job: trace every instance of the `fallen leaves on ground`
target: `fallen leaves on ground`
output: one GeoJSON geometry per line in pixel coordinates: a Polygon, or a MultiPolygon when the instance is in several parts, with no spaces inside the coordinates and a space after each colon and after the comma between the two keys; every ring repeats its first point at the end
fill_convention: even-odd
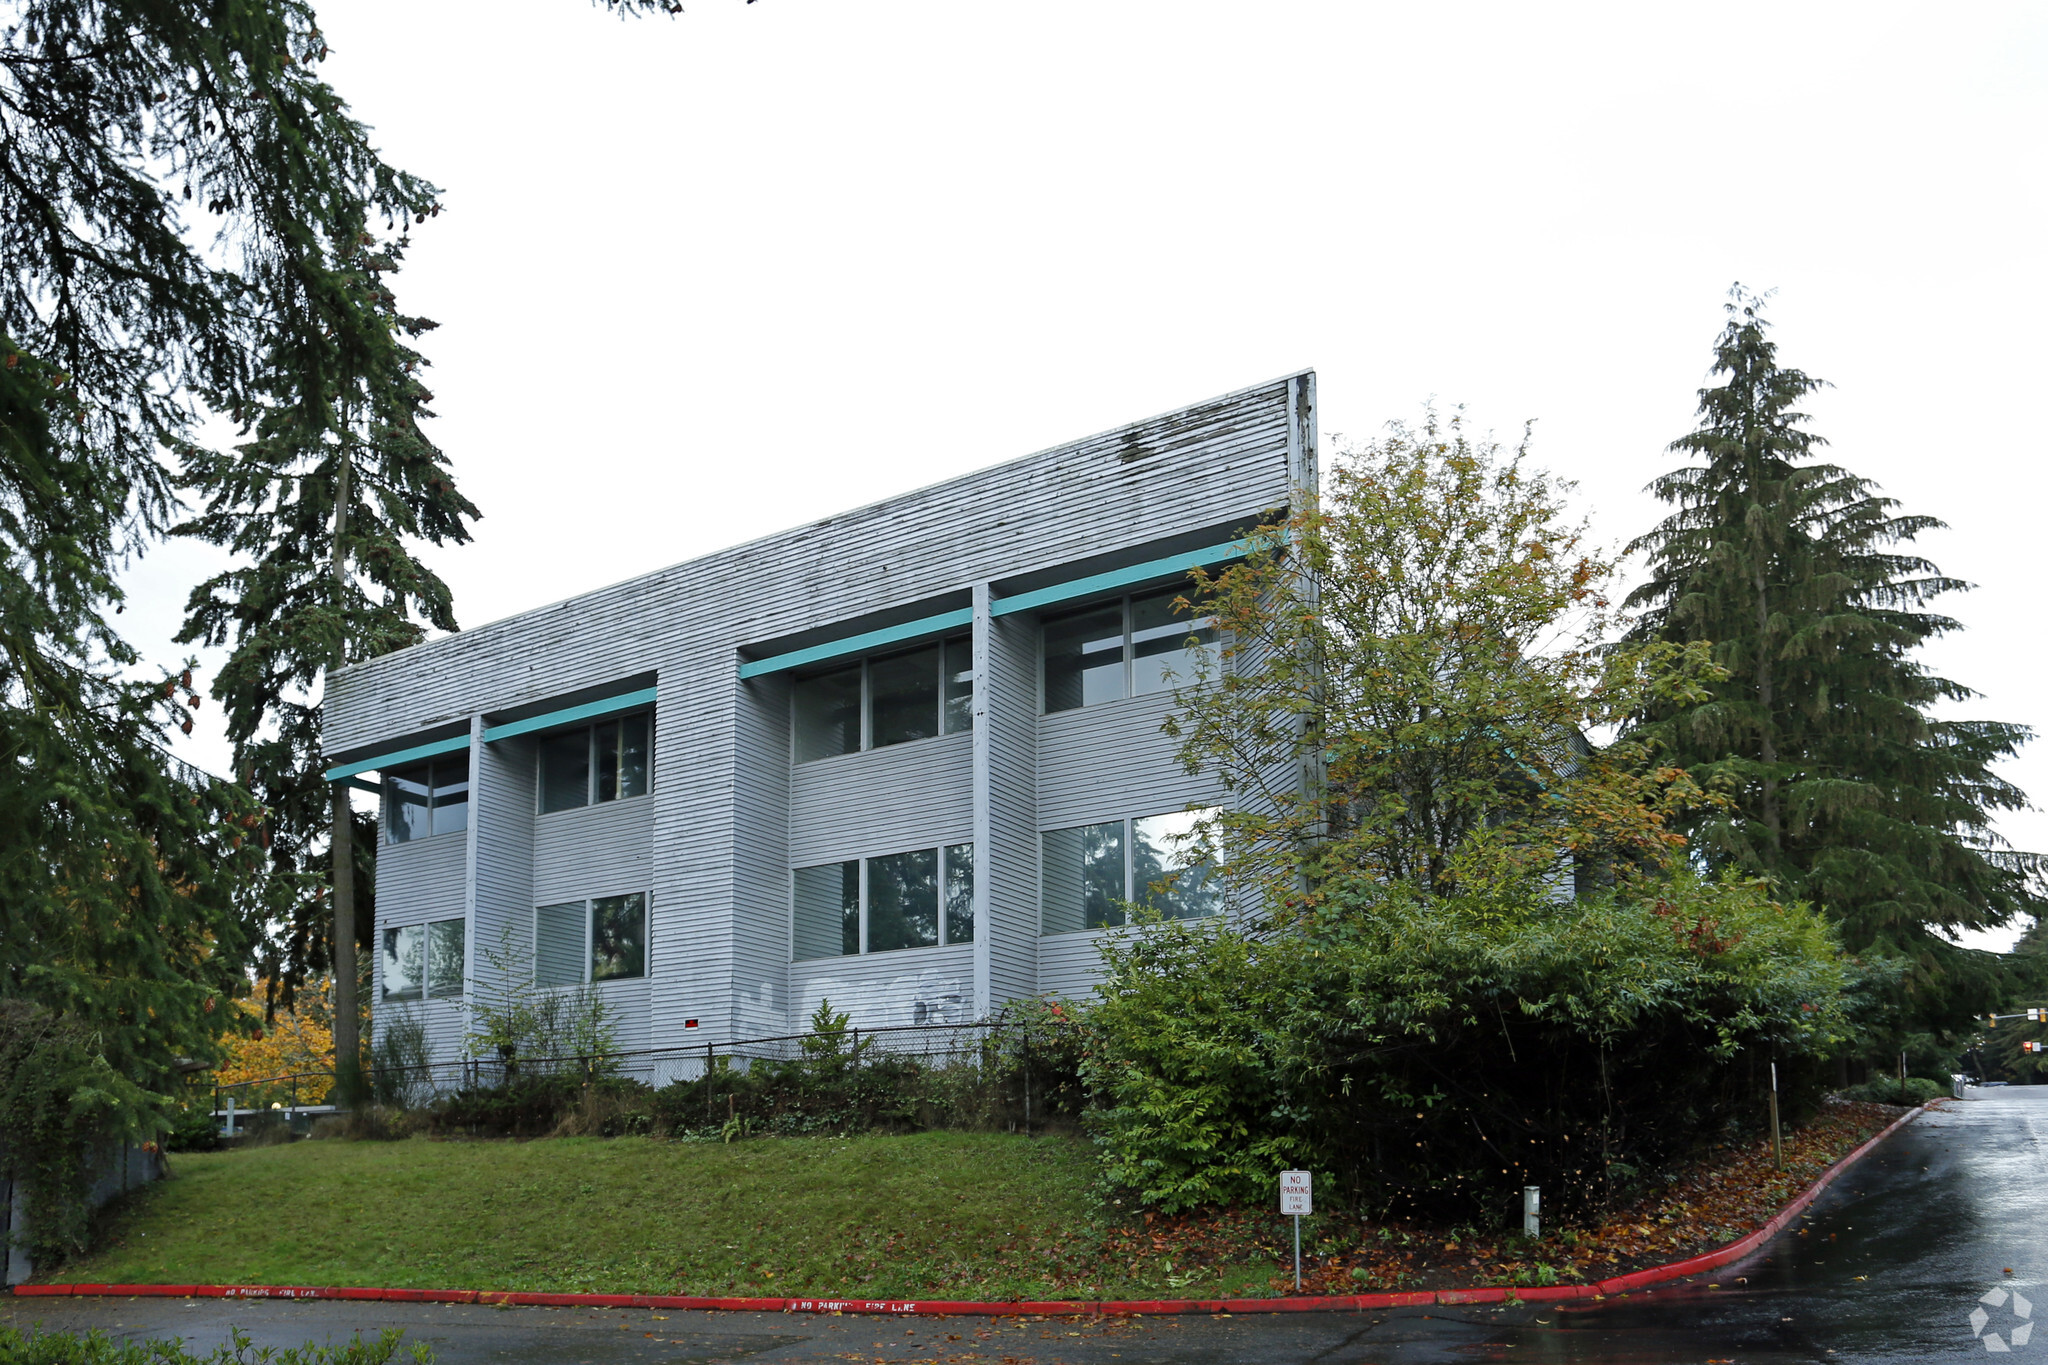
{"type": "MultiPolygon", "coordinates": [[[[1741,1143],[1715,1145],[1637,1201],[1599,1216],[1548,1227],[1540,1241],[1512,1233],[1400,1223],[1359,1223],[1333,1228],[1323,1219],[1315,1244],[1303,1243],[1303,1292],[1317,1294],[1586,1283],[1704,1253],[1756,1230],[1835,1162],[1901,1116],[1898,1107],[1856,1102],[1830,1103],[1805,1124],[1784,1134],[1784,1169],[1774,1166],[1768,1136],[1741,1143]]],[[[1272,1291],[1293,1293],[1291,1233],[1267,1210],[1237,1210],[1173,1218],[1156,1217],[1110,1234],[1101,1251],[1105,1260],[1123,1260],[1131,1271],[1196,1280],[1203,1268],[1260,1256],[1278,1258],[1286,1269],[1269,1283],[1272,1291]]]]}

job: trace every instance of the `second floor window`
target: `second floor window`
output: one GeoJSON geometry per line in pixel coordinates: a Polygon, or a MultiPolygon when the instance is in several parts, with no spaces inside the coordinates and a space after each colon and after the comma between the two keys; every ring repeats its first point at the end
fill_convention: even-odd
{"type": "Polygon", "coordinates": [[[1043,691],[1045,712],[1054,712],[1191,685],[1202,676],[1205,655],[1212,673],[1216,661],[1216,633],[1212,618],[1191,616],[1173,608],[1183,589],[1172,588],[1130,597],[1046,619],[1043,629],[1043,691]]]}
{"type": "Polygon", "coordinates": [[[469,754],[463,753],[388,772],[384,776],[386,841],[397,844],[467,829],[469,792],[469,754]]]}
{"type": "Polygon", "coordinates": [[[548,735],[539,740],[540,812],[547,813],[647,794],[650,768],[651,713],[640,713],[548,735]]]}
{"type": "Polygon", "coordinates": [[[973,722],[972,642],[965,636],[945,642],[878,657],[796,680],[793,691],[794,761],[802,762],[972,729],[973,722]]]}

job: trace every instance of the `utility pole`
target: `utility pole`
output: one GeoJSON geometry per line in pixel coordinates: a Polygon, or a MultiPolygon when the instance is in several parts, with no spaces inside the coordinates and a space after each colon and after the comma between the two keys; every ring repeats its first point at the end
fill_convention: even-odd
{"type": "MultiPolygon", "coordinates": [[[[360,1051],[354,887],[352,811],[349,782],[330,783],[332,806],[333,912],[334,1038],[337,1097],[340,1104],[354,1110],[360,1095],[360,1051]]],[[[331,559],[338,616],[346,620],[347,560],[343,544],[352,479],[346,432],[338,451],[332,554],[331,559]]],[[[330,675],[347,664],[346,631],[337,640],[330,675]]]]}

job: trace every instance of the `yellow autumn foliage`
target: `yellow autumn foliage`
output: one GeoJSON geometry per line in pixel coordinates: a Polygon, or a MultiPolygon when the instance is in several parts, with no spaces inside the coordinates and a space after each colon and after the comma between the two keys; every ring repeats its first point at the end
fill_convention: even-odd
{"type": "MultiPolygon", "coordinates": [[[[323,1073],[318,1077],[301,1077],[298,1088],[298,1103],[307,1104],[324,1101],[334,1063],[332,1020],[332,977],[323,976],[302,986],[292,1012],[281,1010],[266,1024],[261,1005],[268,983],[259,979],[251,998],[235,1002],[234,1008],[251,1025],[250,1033],[233,1035],[228,1039],[228,1060],[210,1078],[218,1085],[233,1085],[308,1072],[323,1073]]],[[[272,1101],[287,1102],[290,1096],[289,1082],[268,1086],[246,1086],[237,1092],[237,1105],[246,1108],[267,1108],[272,1101]]]]}

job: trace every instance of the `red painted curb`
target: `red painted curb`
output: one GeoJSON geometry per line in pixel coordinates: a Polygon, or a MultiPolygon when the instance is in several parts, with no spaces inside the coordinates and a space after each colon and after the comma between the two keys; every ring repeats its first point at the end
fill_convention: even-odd
{"type": "Polygon", "coordinates": [[[1532,1287],[1498,1287],[1252,1299],[1100,1301],[952,1301],[593,1294],[535,1292],[280,1286],[31,1284],[13,1286],[16,1296],[200,1297],[355,1300],[565,1307],[630,1307],[705,1310],[956,1316],[1113,1316],[1191,1313],[1254,1313],[1375,1310],[1398,1307],[1568,1300],[1605,1297],[1703,1273],[1743,1259],[1764,1245],[1805,1209],[1838,1175],[1923,1111],[1925,1106],[1908,1112],[1833,1164],[1804,1191],[1754,1232],[1709,1253],[1591,1284],[1532,1287]]]}

